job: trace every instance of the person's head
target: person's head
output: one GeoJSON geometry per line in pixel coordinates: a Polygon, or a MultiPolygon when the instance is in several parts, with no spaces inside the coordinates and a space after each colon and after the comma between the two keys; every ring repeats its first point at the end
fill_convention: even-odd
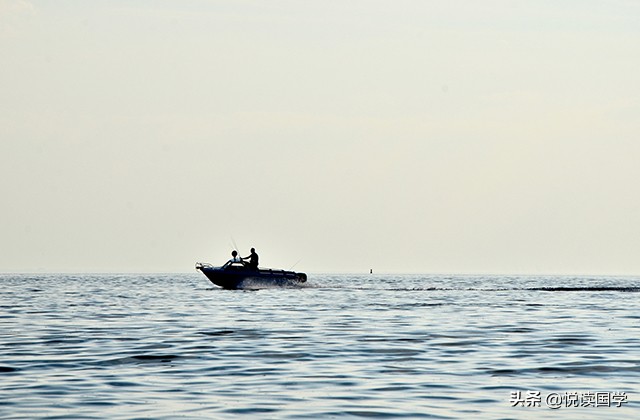
{"type": "Polygon", "coordinates": [[[235,257],[236,257],[238,253],[236,252],[238,251],[234,250],[232,252],[232,256],[235,257]]]}
{"type": "Polygon", "coordinates": [[[255,252],[255,248],[251,248],[250,252],[253,253],[255,252]]]}

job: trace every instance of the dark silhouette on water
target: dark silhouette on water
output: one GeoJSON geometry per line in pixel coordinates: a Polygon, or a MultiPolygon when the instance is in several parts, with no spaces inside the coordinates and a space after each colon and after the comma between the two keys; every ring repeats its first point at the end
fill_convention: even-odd
{"type": "Polygon", "coordinates": [[[258,255],[252,247],[251,254],[248,258],[250,262],[244,262],[235,249],[232,253],[232,258],[223,265],[219,267],[206,263],[196,263],[196,269],[201,271],[212,283],[226,289],[253,288],[258,288],[268,286],[288,286],[303,283],[307,281],[307,274],[277,269],[258,268],[258,255]]]}

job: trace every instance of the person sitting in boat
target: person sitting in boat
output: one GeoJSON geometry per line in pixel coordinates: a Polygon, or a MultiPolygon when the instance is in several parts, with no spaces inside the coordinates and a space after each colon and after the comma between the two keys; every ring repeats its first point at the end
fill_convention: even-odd
{"type": "Polygon", "coordinates": [[[243,259],[248,259],[249,261],[248,263],[244,263],[246,267],[252,269],[257,270],[258,268],[259,255],[255,252],[255,248],[251,248],[250,252],[251,252],[249,256],[248,256],[243,259]]]}
{"type": "Polygon", "coordinates": [[[232,253],[232,258],[223,265],[223,268],[226,268],[230,266],[235,263],[243,263],[243,262],[242,258],[238,256],[238,254],[236,250],[233,250],[232,253]]]}

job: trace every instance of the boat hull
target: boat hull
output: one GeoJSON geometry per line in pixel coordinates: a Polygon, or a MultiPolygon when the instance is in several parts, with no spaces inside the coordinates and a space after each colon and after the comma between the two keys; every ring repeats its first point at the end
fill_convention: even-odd
{"type": "Polygon", "coordinates": [[[306,274],[291,271],[268,269],[251,269],[243,267],[229,266],[231,267],[217,267],[206,264],[197,263],[195,268],[202,272],[213,284],[226,289],[238,289],[257,288],[273,286],[285,287],[299,285],[307,280],[306,274]]]}

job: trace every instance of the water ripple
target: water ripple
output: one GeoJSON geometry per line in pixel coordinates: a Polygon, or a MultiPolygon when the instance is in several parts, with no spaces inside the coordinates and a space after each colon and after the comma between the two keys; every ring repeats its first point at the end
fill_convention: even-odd
{"type": "Polygon", "coordinates": [[[229,291],[213,288],[198,273],[191,275],[1,275],[0,280],[0,418],[238,418],[325,418],[329,417],[418,418],[537,418],[556,413],[543,408],[526,411],[512,408],[508,400],[513,390],[627,392],[631,403],[621,408],[572,409],[563,411],[568,418],[637,418],[640,379],[638,324],[640,305],[635,292],[640,291],[639,279],[615,277],[552,277],[400,275],[312,275],[305,287],[229,291]]]}

